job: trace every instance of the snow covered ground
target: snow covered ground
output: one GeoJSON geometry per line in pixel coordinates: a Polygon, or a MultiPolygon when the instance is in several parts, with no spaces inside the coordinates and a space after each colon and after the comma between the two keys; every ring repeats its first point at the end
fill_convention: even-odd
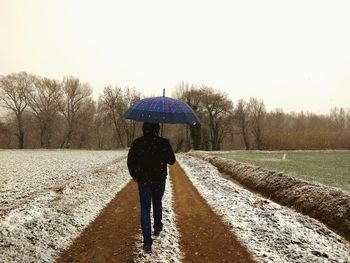
{"type": "Polygon", "coordinates": [[[51,188],[63,186],[73,179],[80,176],[83,172],[87,172],[104,166],[113,160],[120,157],[125,156],[126,152],[120,151],[95,151],[73,150],[72,151],[58,150],[5,150],[0,152],[0,216],[7,211],[20,206],[48,192],[51,188]]]}
{"type": "Polygon", "coordinates": [[[221,215],[240,239],[248,248],[256,259],[260,262],[350,262],[350,246],[348,242],[330,230],[324,225],[313,219],[293,211],[252,193],[238,185],[221,177],[219,172],[215,167],[208,163],[199,159],[186,155],[178,155],[177,159],[194,185],[212,208],[217,214],[221,215]]]}
{"type": "Polygon", "coordinates": [[[56,255],[70,244],[89,223],[97,216],[99,212],[127,183],[130,179],[124,158],[127,152],[107,151],[36,151],[0,151],[0,183],[1,187],[0,194],[1,207],[0,222],[0,262],[52,262],[56,255]]]}
{"type": "MultiPolygon", "coordinates": [[[[0,151],[0,262],[53,262],[56,256],[71,243],[92,220],[97,216],[100,211],[130,180],[125,160],[126,152],[100,151],[0,151]]],[[[216,213],[221,215],[240,239],[259,262],[350,262],[350,244],[317,221],[288,209],[252,193],[228,180],[221,177],[217,169],[209,163],[187,155],[178,155],[177,158],[194,185],[216,213]]],[[[163,203],[164,209],[163,218],[164,230],[159,237],[154,239],[153,254],[146,254],[141,250],[142,240],[141,234],[134,255],[135,262],[180,262],[183,258],[179,243],[179,232],[175,224],[176,218],[173,210],[171,181],[168,177],[163,203]]]]}
{"type": "Polygon", "coordinates": [[[172,191],[172,183],[169,175],[166,184],[166,188],[165,193],[163,199],[163,219],[164,229],[158,237],[153,237],[154,239],[152,249],[152,253],[150,254],[145,253],[142,249],[143,240],[141,233],[139,236],[136,250],[134,253],[134,263],[162,263],[166,262],[171,263],[178,263],[182,261],[183,256],[180,250],[179,240],[180,242],[179,232],[176,226],[176,219],[175,214],[173,210],[172,191]]]}

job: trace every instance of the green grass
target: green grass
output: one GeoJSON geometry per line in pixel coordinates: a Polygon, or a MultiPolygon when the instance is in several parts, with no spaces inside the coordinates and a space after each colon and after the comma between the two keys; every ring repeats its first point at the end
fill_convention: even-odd
{"type": "Polygon", "coordinates": [[[236,160],[240,162],[250,163],[270,170],[282,171],[292,176],[300,178],[309,181],[318,182],[327,185],[340,188],[350,193],[350,151],[279,151],[275,152],[257,151],[232,151],[234,152],[211,153],[213,155],[236,160]],[[282,160],[283,154],[286,154],[286,159],[282,160]]]}

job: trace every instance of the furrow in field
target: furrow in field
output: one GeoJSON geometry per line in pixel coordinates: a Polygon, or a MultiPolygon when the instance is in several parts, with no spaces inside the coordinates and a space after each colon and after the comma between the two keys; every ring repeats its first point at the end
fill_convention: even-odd
{"type": "Polygon", "coordinates": [[[288,208],[281,206],[266,199],[256,195],[234,183],[221,177],[219,172],[214,166],[200,159],[189,156],[178,156],[178,160],[193,184],[215,212],[222,217],[225,221],[260,262],[346,262],[350,261],[350,247],[348,242],[330,230],[324,225],[318,221],[298,213],[288,208]]]}

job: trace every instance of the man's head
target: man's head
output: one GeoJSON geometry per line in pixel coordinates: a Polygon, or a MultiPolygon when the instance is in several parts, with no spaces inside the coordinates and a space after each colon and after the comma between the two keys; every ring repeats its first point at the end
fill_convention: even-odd
{"type": "Polygon", "coordinates": [[[142,130],[143,128],[143,134],[146,135],[158,135],[160,129],[160,125],[157,123],[149,123],[145,122],[143,125],[142,130]]]}

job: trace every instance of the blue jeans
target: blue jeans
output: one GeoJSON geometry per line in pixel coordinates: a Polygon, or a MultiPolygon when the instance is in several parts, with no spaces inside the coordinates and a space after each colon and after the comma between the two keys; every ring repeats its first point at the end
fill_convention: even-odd
{"type": "Polygon", "coordinates": [[[141,208],[141,225],[144,242],[145,245],[152,245],[151,230],[151,217],[150,219],[151,202],[153,205],[153,212],[154,222],[153,226],[154,230],[159,230],[159,231],[163,229],[162,218],[162,199],[165,189],[165,180],[160,181],[150,182],[138,182],[138,186],[141,208]]]}

